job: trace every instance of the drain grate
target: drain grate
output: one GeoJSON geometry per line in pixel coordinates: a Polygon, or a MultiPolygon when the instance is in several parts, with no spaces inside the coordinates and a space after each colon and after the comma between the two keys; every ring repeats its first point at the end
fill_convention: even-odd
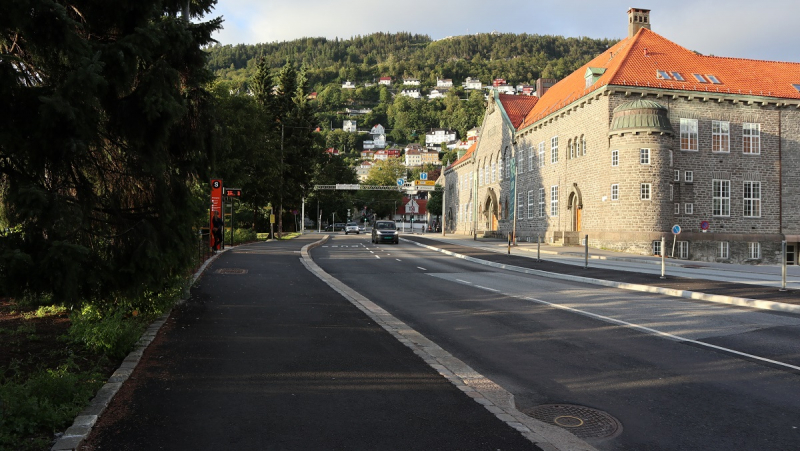
{"type": "Polygon", "coordinates": [[[609,438],[619,435],[622,431],[622,426],[620,422],[610,415],[602,411],[582,406],[563,404],[551,404],[538,406],[521,411],[529,416],[546,423],[564,428],[576,436],[583,439],[596,438],[609,438]]]}
{"type": "Polygon", "coordinates": [[[228,275],[237,274],[235,275],[242,274],[246,274],[248,270],[244,269],[234,268],[221,268],[216,270],[217,275],[218,274],[224,274],[228,275]]]}

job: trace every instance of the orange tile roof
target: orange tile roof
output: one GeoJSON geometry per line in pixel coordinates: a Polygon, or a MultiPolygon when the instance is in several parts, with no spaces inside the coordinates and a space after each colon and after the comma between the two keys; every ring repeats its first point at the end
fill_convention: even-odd
{"type": "Polygon", "coordinates": [[[450,168],[468,159],[476,149],[477,147],[477,142],[476,142],[469,147],[463,156],[459,158],[447,167],[450,168]]]}
{"type": "Polygon", "coordinates": [[[793,99],[800,99],[800,92],[791,85],[800,83],[800,63],[765,61],[700,55],[683,47],[643,27],[633,37],[624,39],[549,89],[529,113],[519,128],[526,127],[591,92],[608,85],[646,87],[715,93],[738,94],[793,99]],[[584,75],[588,67],[605,69],[603,75],[590,87],[586,88],[584,75]],[[660,79],[656,75],[659,70],[679,73],[685,81],[660,79]],[[701,83],[693,77],[694,73],[715,76],[721,83],[701,83]]]}
{"type": "Polygon", "coordinates": [[[538,97],[532,96],[522,96],[503,94],[499,94],[498,96],[501,103],[512,123],[512,126],[516,128],[520,126],[527,115],[539,100],[538,97]]]}

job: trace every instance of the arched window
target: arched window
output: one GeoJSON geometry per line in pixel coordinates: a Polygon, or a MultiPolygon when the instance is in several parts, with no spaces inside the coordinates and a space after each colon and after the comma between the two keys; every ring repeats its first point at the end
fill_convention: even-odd
{"type": "Polygon", "coordinates": [[[585,135],[581,135],[581,151],[582,155],[586,155],[587,151],[586,140],[585,135]]]}
{"type": "Polygon", "coordinates": [[[568,159],[572,159],[576,156],[574,154],[573,141],[570,139],[567,144],[568,154],[568,159]]]}

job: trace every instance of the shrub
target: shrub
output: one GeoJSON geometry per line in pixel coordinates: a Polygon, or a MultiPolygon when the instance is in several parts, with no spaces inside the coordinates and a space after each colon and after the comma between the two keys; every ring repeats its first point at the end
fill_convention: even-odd
{"type": "Polygon", "coordinates": [[[0,379],[0,449],[41,449],[49,443],[54,432],[65,429],[88,402],[103,383],[99,374],[92,372],[74,373],[74,365],[70,361],[58,368],[40,371],[24,379],[17,377],[6,379],[0,379]],[[31,441],[23,442],[22,437],[37,437],[31,441]]]}
{"type": "Polygon", "coordinates": [[[104,314],[95,307],[87,306],[80,311],[72,314],[70,318],[72,324],[69,330],[69,335],[72,340],[95,352],[105,355],[112,359],[122,359],[131,351],[143,332],[146,328],[145,322],[135,317],[129,317],[122,310],[118,310],[104,314]]]}

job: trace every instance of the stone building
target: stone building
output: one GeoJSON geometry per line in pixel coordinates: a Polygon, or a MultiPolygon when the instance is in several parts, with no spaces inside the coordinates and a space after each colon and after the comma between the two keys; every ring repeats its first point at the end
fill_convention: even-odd
{"type": "Polygon", "coordinates": [[[445,173],[448,198],[446,209],[472,201],[472,216],[455,211],[450,230],[507,236],[516,226],[516,239],[535,241],[539,235],[549,243],[577,244],[588,235],[589,246],[646,254],[660,254],[661,237],[666,238],[666,254],[685,259],[732,262],[778,262],[781,240],[787,240],[789,263],[797,263],[800,230],[800,64],[704,56],[684,48],[650,30],[650,10],[629,9],[627,37],[548,89],[538,100],[514,111],[530,107],[518,125],[509,116],[510,103],[498,96],[489,104],[476,151],[455,162],[445,173]],[[676,237],[670,230],[676,225],[682,229],[676,237]]]}

